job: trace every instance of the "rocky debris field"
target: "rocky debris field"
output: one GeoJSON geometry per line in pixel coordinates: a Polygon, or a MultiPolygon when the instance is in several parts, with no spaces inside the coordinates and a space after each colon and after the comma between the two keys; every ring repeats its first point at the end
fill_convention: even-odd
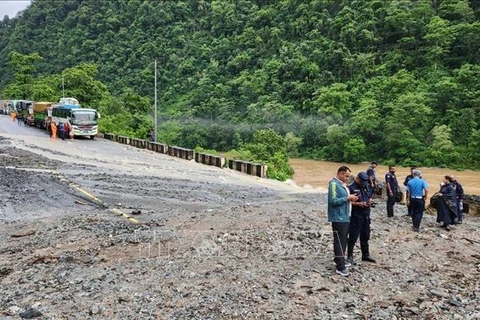
{"type": "Polygon", "coordinates": [[[378,264],[361,263],[360,248],[356,248],[357,264],[350,268],[350,277],[344,278],[334,272],[331,228],[326,221],[326,194],[309,190],[283,191],[252,184],[234,185],[172,177],[162,178],[96,170],[91,167],[65,178],[90,191],[104,202],[104,207],[83,202],[82,196],[59,178],[58,172],[72,171],[70,164],[50,160],[3,143],[0,147],[0,186],[2,201],[0,207],[0,316],[4,319],[34,318],[43,319],[472,319],[480,319],[480,218],[467,216],[464,223],[449,232],[438,228],[434,216],[425,216],[422,233],[412,233],[404,206],[396,206],[396,217],[386,218],[385,204],[381,202],[373,209],[371,251],[378,264]],[[105,209],[116,207],[137,219],[139,224],[105,209]]]}

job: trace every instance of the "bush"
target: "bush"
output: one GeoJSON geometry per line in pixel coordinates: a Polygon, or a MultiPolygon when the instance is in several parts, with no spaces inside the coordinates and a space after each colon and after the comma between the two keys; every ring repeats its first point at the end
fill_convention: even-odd
{"type": "Polygon", "coordinates": [[[240,160],[249,161],[266,164],[268,164],[267,177],[283,181],[292,177],[293,175],[293,170],[288,162],[288,158],[286,142],[278,133],[271,129],[259,130],[254,133],[253,140],[251,143],[244,144],[234,155],[240,160]]]}

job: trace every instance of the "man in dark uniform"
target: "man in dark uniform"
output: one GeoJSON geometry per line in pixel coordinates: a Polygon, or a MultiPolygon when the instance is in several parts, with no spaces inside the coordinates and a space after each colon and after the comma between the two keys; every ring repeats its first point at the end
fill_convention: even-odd
{"type": "Polygon", "coordinates": [[[387,216],[389,217],[393,217],[394,215],[394,205],[396,201],[396,196],[398,192],[398,182],[395,174],[396,170],[396,169],[395,165],[390,165],[389,168],[389,172],[386,173],[385,178],[386,185],[387,199],[387,216]]]}
{"type": "MultiPolygon", "coordinates": [[[[409,181],[413,179],[413,171],[418,168],[414,166],[409,169],[411,170],[409,175],[407,175],[403,183],[405,187],[406,186],[407,186],[409,181]]],[[[410,202],[407,201],[407,207],[408,211],[407,212],[407,216],[411,216],[412,214],[412,208],[410,202]]]]}
{"type": "Polygon", "coordinates": [[[463,207],[464,191],[462,186],[456,179],[453,175],[450,176],[453,178],[452,185],[455,191],[456,202],[457,208],[458,224],[462,224],[463,222],[463,207]]]}
{"type": "Polygon", "coordinates": [[[369,185],[369,176],[364,172],[360,172],[355,179],[353,183],[349,185],[350,194],[355,194],[359,198],[355,201],[351,202],[352,206],[349,229],[349,234],[347,252],[347,262],[353,265],[353,250],[358,237],[360,237],[360,243],[362,254],[362,261],[365,261],[374,263],[376,262],[370,255],[368,242],[370,238],[370,207],[373,203],[372,190],[369,185]]]}
{"type": "Polygon", "coordinates": [[[375,161],[373,161],[367,170],[366,174],[367,174],[369,181],[370,186],[373,191],[376,192],[377,192],[378,185],[377,187],[377,181],[375,169],[377,167],[378,163],[375,161]]]}

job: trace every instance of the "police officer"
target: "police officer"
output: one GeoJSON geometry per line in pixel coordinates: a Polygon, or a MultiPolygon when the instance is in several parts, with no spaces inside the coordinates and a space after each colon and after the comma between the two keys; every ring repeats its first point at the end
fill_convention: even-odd
{"type": "MultiPolygon", "coordinates": [[[[414,166],[410,168],[410,174],[406,176],[406,177],[403,183],[405,187],[408,183],[412,178],[413,180],[413,171],[418,168],[414,166]]],[[[407,200],[407,216],[411,216],[412,215],[412,211],[411,206],[407,200]]],[[[408,200],[408,197],[407,198],[408,200]]]]}
{"type": "Polygon", "coordinates": [[[396,169],[395,165],[389,165],[389,172],[386,173],[385,178],[386,185],[387,199],[387,216],[389,217],[393,217],[394,215],[394,205],[396,201],[396,196],[398,192],[398,182],[395,174],[396,170],[396,169]]]}
{"type": "Polygon", "coordinates": [[[376,192],[378,187],[377,184],[376,172],[375,170],[378,164],[376,161],[373,161],[367,170],[366,174],[367,173],[369,180],[370,187],[376,192]]]}
{"type": "Polygon", "coordinates": [[[412,214],[412,219],[413,229],[415,232],[419,232],[425,206],[425,200],[428,195],[428,185],[425,180],[421,179],[421,171],[414,169],[412,172],[413,178],[408,182],[407,187],[407,205],[411,206],[412,214]]]}
{"type": "Polygon", "coordinates": [[[362,261],[365,261],[375,263],[376,261],[370,255],[368,242],[370,238],[370,207],[373,202],[373,189],[370,188],[369,181],[369,176],[364,172],[360,172],[355,179],[353,183],[349,185],[350,194],[354,194],[358,196],[358,200],[351,202],[352,206],[349,229],[349,234],[347,252],[347,262],[353,265],[353,251],[356,241],[360,236],[360,243],[362,254],[362,261]]]}
{"type": "Polygon", "coordinates": [[[457,208],[458,224],[462,224],[463,222],[463,207],[464,191],[462,186],[456,179],[452,174],[451,176],[453,180],[452,183],[451,183],[455,191],[455,195],[457,208]]]}

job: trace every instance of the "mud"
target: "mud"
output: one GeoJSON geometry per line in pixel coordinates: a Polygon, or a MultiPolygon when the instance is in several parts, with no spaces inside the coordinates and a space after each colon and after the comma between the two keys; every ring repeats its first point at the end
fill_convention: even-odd
{"type": "Polygon", "coordinates": [[[385,203],[379,202],[372,214],[371,254],[378,260],[377,264],[362,263],[356,247],[357,264],[351,268],[351,277],[343,278],[334,273],[331,230],[326,220],[326,195],[318,191],[258,179],[142,151],[128,149],[103,141],[75,141],[72,145],[44,143],[40,148],[30,137],[23,140],[0,140],[1,167],[0,266],[0,315],[5,319],[19,319],[22,312],[31,312],[41,319],[395,319],[403,318],[426,319],[475,319],[480,317],[480,242],[478,218],[467,216],[464,224],[449,232],[438,228],[434,216],[425,216],[421,234],[411,232],[405,207],[397,205],[395,218],[385,217],[385,203]],[[136,219],[138,223],[112,212],[112,207],[136,219]],[[103,205],[98,205],[73,185],[100,200],[103,205]]]}

